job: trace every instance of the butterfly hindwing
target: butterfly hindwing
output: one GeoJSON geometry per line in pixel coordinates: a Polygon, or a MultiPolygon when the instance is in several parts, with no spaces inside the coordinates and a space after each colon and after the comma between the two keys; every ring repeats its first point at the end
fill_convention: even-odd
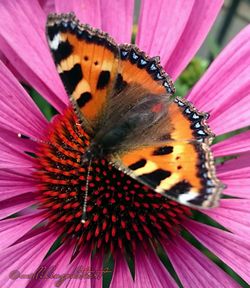
{"type": "Polygon", "coordinates": [[[119,168],[132,177],[150,187],[155,191],[165,196],[175,200],[182,204],[194,207],[199,207],[203,208],[216,206],[223,186],[216,177],[215,171],[215,167],[212,154],[208,145],[213,137],[206,123],[207,114],[198,112],[189,102],[177,98],[176,100],[169,105],[169,120],[171,123],[171,131],[168,127],[170,123],[166,123],[166,132],[167,138],[161,142],[157,142],[153,145],[149,145],[133,148],[133,144],[128,151],[121,151],[119,155],[115,155],[113,159],[114,165],[119,168]],[[199,125],[194,124],[199,123],[199,125]]]}
{"type": "Polygon", "coordinates": [[[48,16],[47,25],[47,35],[48,41],[56,66],[67,92],[71,96],[71,100],[76,103],[80,111],[85,118],[90,121],[95,120],[105,107],[108,95],[112,89],[117,76],[119,49],[115,42],[106,34],[87,25],[80,24],[73,14],[52,14],[48,16]]]}

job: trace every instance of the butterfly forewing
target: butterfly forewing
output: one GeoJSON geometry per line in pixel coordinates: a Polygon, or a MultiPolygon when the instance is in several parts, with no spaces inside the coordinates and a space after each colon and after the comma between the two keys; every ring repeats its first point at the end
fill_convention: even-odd
{"type": "Polygon", "coordinates": [[[101,32],[100,30],[94,29],[87,25],[80,24],[73,14],[64,14],[60,15],[52,14],[48,17],[47,24],[47,36],[49,45],[58,71],[66,90],[73,100],[84,117],[91,122],[97,118],[105,107],[108,95],[113,88],[117,75],[118,67],[119,49],[115,42],[106,34],[101,32]]]}

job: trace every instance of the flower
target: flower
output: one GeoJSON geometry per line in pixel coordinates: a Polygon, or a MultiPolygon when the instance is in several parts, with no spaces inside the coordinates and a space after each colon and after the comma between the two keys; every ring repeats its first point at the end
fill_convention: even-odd
{"type": "MultiPolygon", "coordinates": [[[[110,287],[178,287],[179,283],[186,287],[240,287],[237,283],[213,261],[212,256],[217,256],[217,264],[223,262],[247,282],[249,278],[249,209],[249,143],[249,132],[244,132],[216,144],[212,148],[216,157],[234,155],[239,156],[217,166],[218,177],[228,186],[219,207],[211,210],[195,211],[165,199],[104,163],[105,171],[96,165],[95,175],[90,181],[91,186],[100,180],[99,174],[106,177],[101,183],[103,188],[88,199],[92,219],[84,224],[84,232],[79,224],[79,205],[81,201],[78,190],[74,190],[83,176],[78,159],[82,141],[88,141],[69,106],[68,97],[57,74],[45,40],[45,24],[46,16],[42,7],[48,11],[64,12],[73,10],[81,20],[110,33],[119,42],[130,42],[134,1],[31,1],[0,1],[0,36],[1,50],[11,67],[11,71],[0,61],[0,102],[2,110],[0,117],[1,134],[0,141],[0,161],[1,169],[0,180],[1,220],[0,233],[1,249],[1,287],[41,287],[62,286],[102,287],[102,274],[107,282],[111,279],[110,287]],[[60,113],[48,122],[14,75],[31,85],[60,113]],[[104,189],[108,185],[114,191],[120,185],[126,193],[109,193],[104,189]],[[59,185],[67,186],[68,191],[58,189],[59,185]]],[[[153,10],[151,1],[143,1],[140,14],[138,34],[136,40],[137,45],[151,55],[160,55],[162,64],[175,81],[199,48],[221,7],[222,0],[184,1],[154,1],[153,10]]],[[[248,26],[226,47],[187,96],[199,109],[210,112],[209,124],[215,134],[220,135],[249,125],[249,79],[250,56],[249,41],[250,27],[248,26]]]]}

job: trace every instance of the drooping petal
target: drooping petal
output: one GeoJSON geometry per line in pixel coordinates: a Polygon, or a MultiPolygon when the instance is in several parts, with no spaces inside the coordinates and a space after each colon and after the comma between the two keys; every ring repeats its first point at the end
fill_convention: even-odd
{"type": "Polygon", "coordinates": [[[211,209],[201,211],[205,214],[209,216],[228,229],[228,230],[233,232],[238,235],[248,238],[250,237],[250,209],[249,211],[250,204],[250,200],[240,199],[221,199],[220,203],[218,208],[211,209]]]}
{"type": "MultiPolygon", "coordinates": [[[[37,270],[40,273],[37,273],[37,277],[36,279],[32,279],[27,286],[27,288],[47,288],[56,287],[60,282],[61,280],[63,283],[63,275],[65,275],[67,271],[66,269],[68,266],[70,262],[73,252],[74,247],[74,243],[70,242],[72,243],[64,243],[54,252],[50,255],[42,262],[37,270]],[[52,275],[57,275],[57,277],[53,278],[52,275]],[[51,275],[51,277],[45,277],[46,274],[47,276],[51,275]]],[[[63,285],[59,285],[58,287],[64,287],[63,285]]]]}
{"type": "Polygon", "coordinates": [[[140,13],[139,28],[138,34],[136,42],[140,48],[144,50],[152,56],[160,56],[162,60],[161,62],[168,74],[175,80],[191,59],[198,50],[211,27],[221,7],[223,2],[222,0],[210,1],[211,0],[178,1],[172,0],[167,2],[162,0],[154,1],[154,6],[150,0],[146,0],[142,2],[142,8],[140,13]]]}
{"type": "Polygon", "coordinates": [[[229,138],[214,145],[212,147],[213,152],[216,157],[229,155],[233,155],[250,151],[250,131],[247,131],[234,136],[229,138]]]}
{"type": "Polygon", "coordinates": [[[127,263],[124,255],[119,251],[118,250],[115,256],[115,264],[112,279],[110,286],[110,288],[116,288],[120,287],[133,288],[134,286],[132,276],[127,263]]]}
{"type": "Polygon", "coordinates": [[[160,260],[153,251],[150,247],[147,252],[140,247],[136,250],[135,261],[135,281],[134,288],[155,287],[166,287],[170,288],[174,287],[178,287],[177,285],[170,275],[167,270],[160,261],[160,260]]]}
{"type": "Polygon", "coordinates": [[[211,112],[209,123],[214,133],[218,135],[249,125],[250,123],[249,113],[250,109],[250,85],[249,81],[250,67],[250,51],[249,47],[250,43],[250,24],[238,34],[219,55],[198,83],[197,83],[188,96],[188,99],[194,103],[198,108],[204,111],[211,112]]]}
{"type": "Polygon", "coordinates": [[[0,215],[0,219],[2,219],[20,211],[21,210],[30,206],[36,204],[36,200],[33,193],[24,193],[26,194],[17,195],[19,196],[10,197],[7,199],[0,202],[0,208],[1,206],[0,215]]]}
{"type": "Polygon", "coordinates": [[[56,12],[66,12],[73,11],[81,21],[81,22],[89,24],[95,28],[99,28],[108,33],[119,43],[129,43],[131,39],[132,28],[133,14],[134,0],[124,0],[118,1],[108,0],[104,1],[96,0],[82,0],[64,1],[56,0],[56,12]]]}
{"type": "Polygon", "coordinates": [[[46,40],[45,33],[45,27],[46,17],[44,12],[37,1],[19,0],[21,1],[0,1],[0,8],[1,13],[0,22],[0,46],[3,53],[8,59],[12,65],[24,79],[51,103],[60,113],[65,107],[68,102],[68,97],[54,65],[46,40]]]}
{"type": "Polygon", "coordinates": [[[40,213],[32,213],[32,214],[25,216],[7,219],[8,220],[3,220],[1,221],[0,230],[0,249],[4,249],[12,244],[17,240],[20,238],[33,227],[37,224],[42,220],[44,219],[44,214],[40,213]]]}
{"type": "Polygon", "coordinates": [[[198,250],[181,237],[177,235],[172,241],[168,241],[165,245],[165,250],[180,280],[185,288],[202,287],[211,288],[218,287],[222,287],[226,288],[231,287],[240,287],[232,278],[228,276],[225,272],[206,257],[198,250]]]}
{"type": "Polygon", "coordinates": [[[44,117],[24,89],[20,84],[15,78],[13,74],[8,70],[2,62],[0,62],[0,85],[1,89],[0,94],[0,104],[1,108],[0,123],[10,130],[14,132],[14,130],[16,134],[21,133],[36,138],[41,136],[42,131],[46,129],[47,122],[44,117]]]}
{"type": "Polygon", "coordinates": [[[10,247],[4,250],[1,254],[0,259],[1,263],[0,272],[0,279],[1,287],[25,287],[30,279],[29,277],[19,278],[19,274],[30,274],[35,272],[42,260],[45,256],[49,249],[56,239],[57,235],[50,231],[45,231],[47,232],[42,232],[36,235],[31,238],[10,247]]]}
{"type": "Polygon", "coordinates": [[[247,282],[250,282],[250,273],[249,275],[250,267],[250,253],[249,255],[250,244],[248,240],[244,237],[236,235],[232,233],[228,232],[203,224],[197,222],[192,220],[188,220],[184,223],[184,227],[189,231],[205,246],[229,266],[247,282]]]}

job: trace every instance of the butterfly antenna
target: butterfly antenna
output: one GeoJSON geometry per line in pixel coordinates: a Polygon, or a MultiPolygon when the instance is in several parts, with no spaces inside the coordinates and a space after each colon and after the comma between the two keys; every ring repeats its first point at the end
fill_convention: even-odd
{"type": "Polygon", "coordinates": [[[92,158],[90,158],[87,172],[86,184],[85,189],[84,200],[82,212],[81,222],[84,224],[86,221],[87,199],[88,195],[90,175],[92,160],[92,158]]]}

